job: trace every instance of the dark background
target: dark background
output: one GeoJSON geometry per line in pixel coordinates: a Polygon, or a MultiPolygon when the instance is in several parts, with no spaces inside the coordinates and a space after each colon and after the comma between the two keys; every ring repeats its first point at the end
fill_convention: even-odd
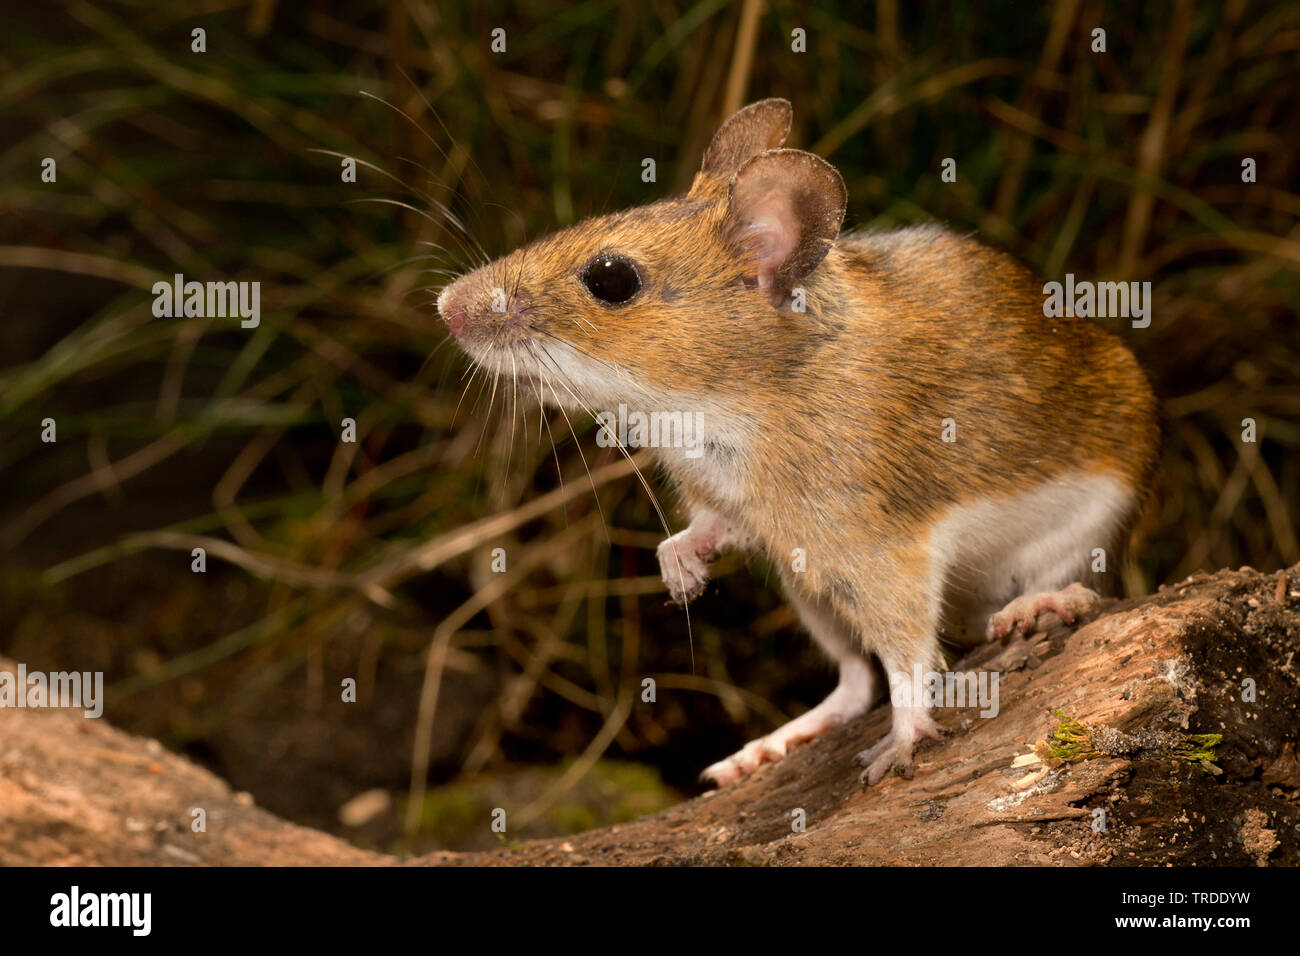
{"type": "Polygon", "coordinates": [[[652,549],[663,533],[641,485],[626,476],[592,488],[587,475],[619,460],[594,442],[590,423],[531,413],[526,429],[474,385],[430,304],[446,278],[471,262],[466,231],[493,256],[579,218],[649,201],[687,186],[717,121],[742,102],[779,94],[796,106],[790,144],[815,150],[839,167],[849,188],[849,229],[940,220],[1016,254],[1046,278],[1152,281],[1156,300],[1149,330],[1112,325],[1138,354],[1163,402],[1165,449],[1156,502],[1120,575],[1133,593],[1219,566],[1274,569],[1300,560],[1294,519],[1300,496],[1300,242],[1296,185],[1300,7],[1293,3],[826,4],[317,3],[7,3],[0,21],[0,652],[38,669],[105,670],[109,720],[191,754],[274,811],[396,850],[484,844],[488,808],[507,806],[529,833],[566,832],[642,814],[693,790],[697,770],[819,699],[834,680],[797,630],[760,558],[726,557],[690,622],[665,602],[652,549]],[[153,319],[151,284],[178,271],[190,279],[261,281],[261,328],[243,331],[233,319],[153,319]],[[394,799],[362,828],[340,824],[338,807],[372,787],[394,799]],[[500,532],[475,523],[522,509],[563,484],[567,499],[500,532]],[[409,558],[428,541],[456,540],[446,560],[423,572],[409,558]],[[341,184],[334,152],[364,160],[357,184],[341,184]],[[388,567],[386,606],[357,580],[388,567]],[[659,680],[657,704],[629,706],[646,675],[659,680]],[[492,547],[507,549],[509,586],[487,568],[492,547]],[[359,680],[359,703],[338,702],[343,677],[359,680]],[[206,574],[189,570],[196,542],[210,550],[206,574]],[[338,442],[343,417],[358,421],[357,445],[338,442]],[[42,158],[57,160],[58,182],[40,182],[42,158]],[[641,182],[642,158],[657,160],[658,183],[641,182]],[[57,444],[39,441],[45,417],[57,420],[57,444]],[[1258,421],[1259,442],[1241,442],[1245,417],[1258,421]],[[957,183],[939,179],[945,157],[957,159],[957,183]],[[507,53],[490,52],[495,27],[506,29],[507,53]],[[807,30],[807,52],[791,52],[793,29],[807,30]],[[193,28],[205,29],[207,53],[191,52],[193,28]],[[1258,182],[1242,183],[1244,157],[1256,160],[1258,182]],[[1107,53],[1090,50],[1095,27],[1105,28],[1107,53]],[[411,778],[428,785],[407,813],[411,778]]]}

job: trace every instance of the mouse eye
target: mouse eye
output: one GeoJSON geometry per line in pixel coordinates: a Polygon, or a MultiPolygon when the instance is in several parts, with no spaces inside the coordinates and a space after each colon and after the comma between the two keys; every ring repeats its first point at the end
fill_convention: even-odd
{"type": "Polygon", "coordinates": [[[600,301],[609,304],[621,304],[631,299],[641,289],[641,279],[636,267],[632,262],[622,257],[611,255],[601,255],[587,265],[582,274],[583,283],[593,296],[600,301]]]}

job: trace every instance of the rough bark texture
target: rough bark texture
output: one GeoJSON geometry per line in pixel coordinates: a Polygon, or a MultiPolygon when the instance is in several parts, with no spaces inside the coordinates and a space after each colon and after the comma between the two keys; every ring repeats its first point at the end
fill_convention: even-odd
{"type": "MultiPolygon", "coordinates": [[[[1296,865],[1300,860],[1300,571],[1300,564],[1281,575],[1242,571],[1196,576],[1149,597],[1100,608],[1082,625],[981,647],[954,668],[1001,671],[1000,713],[982,719],[975,708],[941,710],[947,738],[921,746],[913,779],[892,777],[864,791],[851,758],[888,727],[888,707],[842,727],[732,787],[691,800],[635,823],[473,854],[435,854],[407,862],[444,865],[589,864],[764,864],[1296,865]],[[1047,743],[1060,722],[1059,710],[1087,727],[1086,757],[1059,763],[1047,743]],[[1211,769],[1174,753],[1190,734],[1223,734],[1211,769]],[[1105,810],[1105,830],[1094,831],[1095,808],[1105,810]],[[1242,700],[1246,680],[1255,682],[1255,701],[1242,700]]],[[[0,710],[0,864],[298,864],[385,865],[398,860],[274,818],[212,775],[157,745],[69,711],[0,710]],[[206,833],[193,833],[190,826],[194,807],[206,810],[206,833]]]]}

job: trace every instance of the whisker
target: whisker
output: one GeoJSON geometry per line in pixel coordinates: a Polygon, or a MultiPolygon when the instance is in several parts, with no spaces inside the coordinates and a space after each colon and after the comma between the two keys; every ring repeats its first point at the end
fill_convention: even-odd
{"type": "MultiPolygon", "coordinates": [[[[669,527],[666,516],[658,499],[648,481],[626,448],[615,440],[614,445],[633,466],[633,470],[659,518],[666,537],[671,537],[672,533],[669,527]]],[[[595,412],[576,394],[568,377],[549,354],[544,344],[538,343],[543,353],[548,355],[566,390],[575,403],[588,414],[596,418],[595,412]]],[[[688,605],[683,605],[688,631],[692,669],[694,669],[693,634],[691,627],[688,605]]],[[[684,588],[684,574],[674,549],[674,555],[679,576],[684,588]]]]}
{"type": "MultiPolygon", "coordinates": [[[[397,113],[424,137],[450,166],[452,160],[447,152],[427,130],[405,111],[376,94],[362,90],[360,94],[376,100],[397,113]]],[[[455,139],[421,88],[399,66],[398,70],[424,104],[430,115],[438,122],[449,141],[455,144],[455,139]]],[[[482,259],[480,265],[486,265],[491,261],[485,250],[459,220],[452,216],[451,221],[475,244],[482,259]]],[[[489,182],[470,151],[467,156],[471,165],[478,173],[480,181],[485,183],[489,182]]]]}
{"type": "Polygon", "coordinates": [[[457,216],[448,207],[426,192],[417,188],[390,172],[364,159],[335,151],[314,147],[306,150],[310,152],[340,158],[346,158],[386,178],[405,190],[414,194],[435,208],[443,217],[442,223],[426,215],[430,222],[441,226],[443,222],[451,224],[473,242],[477,250],[466,248],[458,236],[456,239],[466,257],[471,263],[478,265],[477,257],[481,256],[485,264],[488,260],[486,252],[457,216]]]}
{"type": "Polygon", "coordinates": [[[453,412],[452,423],[454,425],[462,402],[470,387],[473,383],[480,369],[476,363],[471,362],[468,366],[466,372],[462,374],[462,379],[468,378],[465,387],[462,391],[461,395],[453,412]]]}
{"type": "MultiPolygon", "coordinates": [[[[548,381],[557,407],[568,426],[591,486],[596,505],[608,543],[612,544],[612,539],[609,533],[608,522],[604,513],[599,494],[580,443],[577,438],[576,431],[552,383],[548,381]]],[[[554,360],[540,343],[541,353],[554,369],[557,375],[564,376],[562,370],[555,364],[554,360]]]]}
{"type": "MultiPolygon", "coordinates": [[[[346,201],[349,204],[373,203],[393,205],[415,213],[436,226],[441,226],[441,222],[425,211],[418,208],[407,202],[386,197],[365,197],[346,201]]],[[[461,250],[469,259],[473,258],[472,251],[464,247],[463,243],[454,233],[447,233],[454,238],[461,246],[461,250]]],[[[434,201],[434,205],[439,205],[434,201]]]]}

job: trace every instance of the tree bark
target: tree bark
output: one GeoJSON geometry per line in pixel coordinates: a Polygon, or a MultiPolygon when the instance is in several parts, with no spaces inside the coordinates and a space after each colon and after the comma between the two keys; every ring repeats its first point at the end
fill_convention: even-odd
{"type": "MultiPolygon", "coordinates": [[[[887,706],[835,730],[735,785],[632,823],[480,853],[439,853],[404,862],[432,865],[736,864],[1033,865],[1296,865],[1300,860],[1300,570],[1299,566],[1266,575],[1249,569],[1197,575],[1152,596],[1099,606],[1079,625],[979,647],[952,669],[999,672],[998,713],[984,718],[976,706],[938,710],[946,738],[920,745],[913,778],[890,777],[864,790],[852,756],[886,732],[887,706]]],[[[0,709],[0,864],[213,865],[387,865],[402,861],[278,819],[188,760],[73,710],[0,709]],[[196,808],[204,810],[205,831],[195,832],[196,808]]]]}

